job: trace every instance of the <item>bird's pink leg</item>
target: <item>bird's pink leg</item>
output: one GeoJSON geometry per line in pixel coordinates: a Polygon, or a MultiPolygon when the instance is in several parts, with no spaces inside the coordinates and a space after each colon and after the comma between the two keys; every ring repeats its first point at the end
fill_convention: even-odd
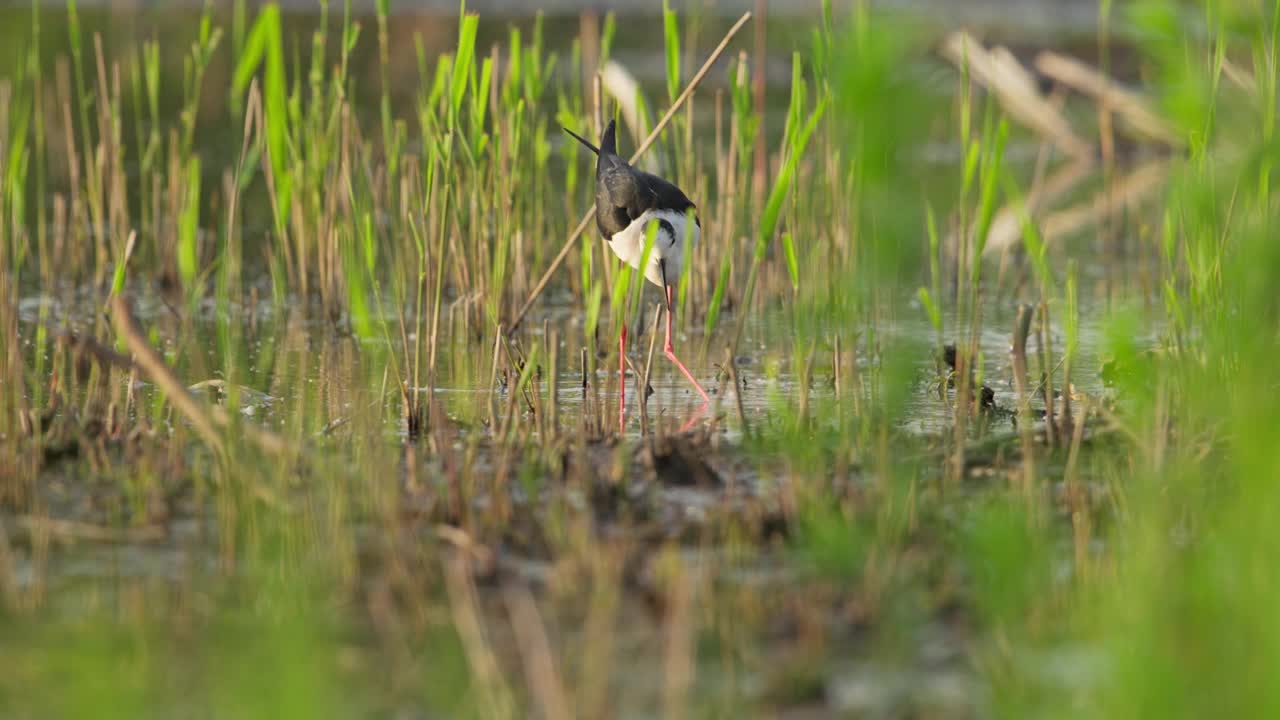
{"type": "Polygon", "coordinates": [[[703,416],[706,411],[709,407],[709,402],[704,402],[701,406],[694,411],[689,418],[679,430],[680,435],[686,433],[693,429],[693,428],[703,416]]]}
{"type": "Polygon", "coordinates": [[[623,434],[625,430],[625,380],[627,327],[624,320],[622,325],[619,343],[619,389],[620,393],[619,408],[619,435],[623,434]]]}
{"type": "Polygon", "coordinates": [[[708,395],[684,364],[678,359],[674,352],[672,339],[673,311],[674,305],[673,296],[674,288],[669,285],[665,287],[666,293],[668,310],[666,320],[666,334],[664,351],[667,358],[675,364],[694,387],[706,403],[711,403],[708,395]]]}

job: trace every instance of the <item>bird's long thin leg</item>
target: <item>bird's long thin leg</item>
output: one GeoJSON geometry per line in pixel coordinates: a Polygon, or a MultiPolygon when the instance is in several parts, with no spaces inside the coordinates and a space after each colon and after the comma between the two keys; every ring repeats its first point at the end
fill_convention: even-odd
{"type": "Polygon", "coordinates": [[[619,435],[623,434],[625,430],[625,378],[627,327],[624,320],[621,330],[619,344],[619,389],[620,393],[619,406],[619,435]]]}
{"type": "Polygon", "coordinates": [[[667,306],[666,323],[666,334],[664,348],[664,352],[667,358],[674,363],[692,384],[703,399],[705,403],[711,403],[708,395],[684,364],[679,360],[674,351],[672,339],[674,306],[673,297],[675,288],[666,282],[665,263],[660,261],[660,268],[664,285],[664,292],[667,306]]]}

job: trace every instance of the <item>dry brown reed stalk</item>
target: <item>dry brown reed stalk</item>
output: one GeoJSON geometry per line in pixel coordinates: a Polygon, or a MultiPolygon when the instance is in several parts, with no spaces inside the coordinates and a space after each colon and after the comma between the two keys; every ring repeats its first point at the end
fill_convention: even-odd
{"type": "MultiPolygon", "coordinates": [[[[20,516],[15,519],[16,528],[27,534],[44,533],[52,540],[65,544],[80,542],[116,544],[136,544],[158,542],[168,537],[167,529],[160,525],[148,525],[120,528],[111,527],[76,521],[38,516],[20,516]]],[[[4,551],[0,547],[0,555],[4,551]]]]}
{"type": "MultiPolygon", "coordinates": [[[[83,207],[81,173],[81,161],[75,136],[73,116],[74,94],[71,88],[69,63],[65,57],[60,57],[55,63],[55,86],[63,129],[63,141],[66,157],[69,197],[63,204],[64,211],[60,213],[55,212],[55,220],[62,220],[61,233],[55,232],[58,251],[70,246],[76,250],[73,263],[78,267],[82,257],[79,251],[88,244],[79,242],[69,243],[65,242],[71,233],[66,228],[75,228],[78,234],[84,226],[81,211],[83,207]]],[[[67,257],[59,253],[56,257],[67,257]]],[[[77,233],[75,240],[81,239],[77,233]]]]}
{"type": "Polygon", "coordinates": [[[177,410],[187,419],[204,442],[219,455],[223,455],[225,448],[223,439],[217,429],[211,415],[191,394],[172,372],[144,336],[133,318],[126,300],[121,296],[115,296],[111,301],[112,316],[118,335],[122,337],[133,356],[136,364],[161,390],[177,410]]]}
{"type": "Polygon", "coordinates": [[[1042,301],[1039,305],[1038,311],[1039,317],[1038,340],[1037,346],[1041,369],[1041,383],[1040,387],[1045,410],[1045,421],[1047,443],[1051,449],[1056,445],[1056,428],[1055,405],[1053,395],[1053,380],[1054,372],[1048,304],[1042,301]]]}
{"type": "MultiPolygon", "coordinates": [[[[1150,161],[1105,188],[1088,201],[1055,212],[1048,209],[1097,172],[1091,145],[1076,135],[1062,113],[1060,103],[1042,95],[1028,71],[1003,47],[987,49],[965,32],[950,35],[942,44],[942,54],[955,64],[967,68],[977,81],[994,93],[1008,113],[1074,159],[1051,174],[1041,185],[1038,181],[1020,203],[1003,206],[993,220],[984,248],[984,255],[1002,254],[1015,246],[1020,238],[1024,213],[1041,222],[1041,234],[1047,242],[1108,221],[1147,198],[1163,184],[1168,163],[1161,160],[1150,161]]],[[[1176,147],[1182,142],[1169,124],[1149,109],[1144,100],[1088,65],[1052,52],[1042,52],[1036,59],[1037,69],[1060,84],[1094,99],[1102,109],[1122,116],[1135,137],[1176,147]]]]}
{"type": "Polygon", "coordinates": [[[502,592],[525,671],[525,678],[540,715],[545,720],[568,720],[574,717],[557,666],[545,626],[529,588],[521,582],[512,581],[503,584],[502,592]]]}
{"type": "MultiPolygon", "coordinates": [[[[545,437],[545,419],[546,409],[543,403],[543,397],[540,378],[541,368],[536,366],[534,371],[530,376],[528,384],[528,395],[532,401],[533,423],[533,431],[537,433],[539,437],[545,437]]],[[[526,357],[525,363],[529,362],[526,357]]]]}
{"type": "Polygon", "coordinates": [[[474,695],[483,717],[489,720],[501,720],[516,717],[515,705],[497,660],[484,634],[482,616],[472,574],[472,563],[469,550],[444,558],[444,572],[454,626],[462,643],[465,656],[472,671],[472,681],[476,684],[474,695]]]}
{"type": "Polygon", "coordinates": [[[1256,98],[1258,93],[1258,86],[1255,75],[1251,72],[1241,67],[1227,57],[1221,59],[1223,75],[1240,89],[1246,92],[1252,97],[1256,98]]]}
{"type": "Polygon", "coordinates": [[[1049,139],[1066,154],[1077,158],[1091,156],[1093,147],[1077,135],[1061,112],[1045,99],[1038,89],[1034,80],[1022,65],[1002,46],[989,51],[965,31],[950,34],[943,42],[941,49],[943,56],[956,65],[967,68],[973,78],[999,98],[1006,111],[1020,122],[1049,139]]]}
{"type": "MultiPolygon", "coordinates": [[[[714,98],[714,142],[713,146],[714,154],[714,181],[717,198],[727,198],[727,174],[730,155],[725,149],[724,110],[724,103],[725,93],[723,89],[717,89],[714,98]]],[[[726,203],[721,201],[716,224],[723,237],[724,229],[722,221],[726,203]]]]}
{"type": "Polygon", "coordinates": [[[674,550],[666,554],[669,576],[667,580],[668,587],[665,600],[666,618],[664,625],[664,686],[663,697],[664,717],[678,719],[686,716],[689,691],[693,684],[696,666],[692,656],[696,630],[693,609],[693,581],[687,568],[683,567],[678,554],[674,550]]]}
{"type": "Polygon", "coordinates": [[[842,404],[843,394],[842,369],[841,336],[838,333],[835,337],[832,357],[833,361],[833,384],[837,402],[841,407],[841,412],[843,408],[842,404]]]}
{"type": "Polygon", "coordinates": [[[490,428],[491,432],[495,431],[498,425],[497,393],[501,343],[503,335],[501,323],[496,332],[492,356],[490,383],[490,391],[488,401],[490,428]]]}
{"type": "Polygon", "coordinates": [[[1024,229],[1023,223],[1026,216],[1034,218],[1041,217],[1044,210],[1075,190],[1085,180],[1094,176],[1097,171],[1096,164],[1089,158],[1074,160],[1057,169],[1040,184],[1032,189],[1020,202],[1007,204],[998,210],[991,223],[984,249],[984,255],[1003,254],[1017,246],[1021,240],[1024,229]]]}
{"type": "MultiPolygon", "coordinates": [[[[227,428],[232,423],[226,412],[220,407],[205,408],[176,376],[150,344],[132,316],[127,300],[118,295],[111,299],[112,318],[118,334],[125,342],[133,357],[133,363],[124,368],[130,370],[138,369],[160,388],[173,406],[187,419],[204,442],[220,456],[224,456],[225,446],[219,428],[227,428]]],[[[245,424],[240,424],[245,436],[262,450],[275,455],[294,455],[294,448],[285,439],[268,430],[245,424]]]]}
{"type": "Polygon", "coordinates": [[[767,0],[756,0],[755,11],[761,20],[754,26],[754,66],[755,71],[752,75],[752,102],[754,116],[759,119],[753,151],[754,165],[752,175],[751,197],[753,207],[760,208],[764,207],[768,169],[768,155],[765,136],[767,112],[766,113],[767,74],[765,70],[767,62],[767,0]]]}
{"type": "Polygon", "coordinates": [[[579,32],[581,52],[581,78],[583,97],[589,98],[596,76],[593,69],[599,66],[601,43],[600,14],[595,8],[588,8],[579,13],[579,32]]]}
{"type": "MultiPolygon", "coordinates": [[[[405,419],[410,439],[415,439],[415,424],[420,420],[421,414],[420,400],[417,390],[419,386],[419,365],[417,361],[420,356],[421,342],[421,333],[417,332],[411,344],[409,340],[404,308],[402,306],[397,314],[398,327],[405,366],[405,371],[399,365],[396,352],[390,353],[390,367],[384,370],[383,385],[385,389],[387,372],[394,369],[401,396],[402,406],[402,413],[405,419]],[[413,379],[411,385],[407,378],[409,368],[412,368],[413,379]],[[413,358],[410,357],[410,348],[413,348],[413,358]]],[[[433,388],[428,388],[428,407],[430,406],[433,388]]],[[[422,298],[422,283],[420,279],[418,297],[422,298]]],[[[385,393],[380,391],[379,397],[383,397],[385,393]]],[[[416,314],[421,317],[421,312],[416,314]]]]}
{"type": "MultiPolygon", "coordinates": [[[[1091,519],[1088,510],[1088,491],[1079,483],[1078,468],[1079,455],[1087,414],[1083,407],[1082,411],[1073,416],[1072,432],[1064,476],[1064,481],[1069,501],[1072,505],[1073,537],[1075,544],[1075,559],[1076,567],[1081,569],[1087,581],[1090,568],[1088,561],[1089,538],[1091,534],[1091,519]]],[[[1064,394],[1064,398],[1070,398],[1070,387],[1064,394]]]]}
{"type": "Polygon", "coordinates": [[[116,367],[133,372],[137,367],[134,363],[132,358],[117,352],[91,337],[67,332],[60,336],[59,344],[69,348],[74,356],[78,357],[91,356],[104,366],[111,367],[116,367]]]}
{"type": "MultiPolygon", "coordinates": [[[[519,379],[524,372],[528,358],[518,347],[513,349],[512,345],[504,336],[503,341],[503,347],[511,373],[511,381],[508,386],[511,391],[520,390],[520,396],[524,399],[526,409],[531,413],[537,413],[537,407],[530,387],[519,388],[519,379]]],[[[529,385],[533,386],[532,377],[529,385]]]]}
{"type": "MultiPolygon", "coordinates": [[[[637,386],[636,393],[641,399],[641,404],[643,404],[644,395],[644,391],[639,384],[641,381],[641,370],[636,366],[634,362],[629,356],[624,356],[626,366],[630,370],[633,379],[637,386]]],[[[620,426],[618,430],[619,435],[624,434],[625,427],[620,426]]],[[[625,377],[620,381],[625,383],[625,377]]]]}
{"type": "Polygon", "coordinates": [[[1032,315],[1029,308],[1024,304],[1019,304],[1015,320],[1015,326],[1012,338],[1011,351],[1013,362],[1014,382],[1020,408],[1028,398],[1026,346],[1032,315]]]}
{"type": "Polygon", "coordinates": [[[1073,206],[1045,215],[1041,224],[1041,232],[1046,242],[1057,240],[1098,224],[1122,212],[1135,208],[1163,187],[1168,174],[1168,161],[1157,159],[1141,165],[1099,192],[1091,198],[1073,206]]]}
{"type": "MultiPolygon", "coordinates": [[[[629,159],[629,163],[635,163],[653,143],[685,102],[689,99],[736,34],[752,17],[752,13],[746,12],[729,30],[701,67],[653,129],[629,159]]],[[[515,332],[534,303],[545,289],[551,278],[570,253],[581,234],[586,231],[594,216],[594,205],[583,217],[565,243],[524,304],[511,321],[508,333],[515,332]]]]}
{"type": "Polygon", "coordinates": [[[549,391],[550,407],[548,427],[551,434],[551,438],[544,438],[544,442],[557,439],[559,435],[559,330],[553,328],[547,338],[549,358],[549,391]]]}
{"type": "Polygon", "coordinates": [[[713,399],[711,405],[709,427],[711,434],[715,434],[719,426],[721,406],[730,381],[727,366],[732,352],[730,348],[725,348],[725,362],[720,365],[716,374],[716,389],[712,394],[713,399]]]}
{"type": "Polygon", "coordinates": [[[728,349],[727,353],[728,357],[727,366],[730,380],[733,385],[737,411],[744,435],[749,436],[751,432],[743,404],[741,390],[741,381],[738,375],[735,359],[732,356],[732,351],[728,349]]]}
{"type": "Polygon", "coordinates": [[[797,416],[802,427],[807,426],[809,421],[810,386],[812,378],[812,371],[816,350],[816,341],[812,341],[806,353],[801,367],[799,380],[801,384],[797,416]]]}
{"type": "Polygon", "coordinates": [[[623,570],[627,554],[626,546],[619,540],[607,540],[585,559],[590,568],[591,590],[588,601],[583,636],[587,639],[582,650],[581,671],[577,682],[580,717],[587,718],[609,717],[609,680],[611,676],[620,602],[623,592],[623,570]]]}
{"type": "MultiPolygon", "coordinates": [[[[719,235],[717,242],[720,247],[731,247],[736,233],[735,221],[739,217],[732,199],[744,196],[744,190],[740,188],[738,147],[743,130],[737,112],[730,112],[729,128],[727,145],[724,149],[726,170],[723,174],[717,173],[718,177],[723,178],[723,184],[718,189],[720,201],[720,212],[716,225],[719,235]]],[[[741,86],[747,79],[748,66],[746,51],[741,51],[738,56],[737,73],[737,83],[741,86]]]]}
{"type": "Polygon", "coordinates": [[[1127,126],[1138,139],[1158,142],[1177,147],[1182,146],[1183,140],[1170,124],[1151,110],[1141,96],[1121,86],[1101,72],[1078,60],[1050,51],[1043,51],[1036,57],[1035,64],[1037,70],[1060,83],[1089,97],[1105,108],[1118,114],[1127,121],[1127,126]]]}
{"type": "MultiPolygon", "coordinates": [[[[7,271],[0,270],[0,332],[6,340],[2,346],[4,353],[0,360],[0,366],[3,370],[2,378],[6,391],[0,399],[0,412],[6,413],[8,418],[29,418],[32,414],[20,346],[17,304],[18,290],[14,277],[7,271]]],[[[8,426],[0,425],[1,435],[5,436],[7,448],[14,455],[18,454],[16,433],[8,426]]],[[[7,253],[0,253],[0,257],[7,257],[7,253]]]]}
{"type": "Polygon", "coordinates": [[[16,566],[9,540],[8,530],[5,526],[5,522],[0,517],[0,599],[3,603],[3,607],[11,609],[16,608],[18,604],[18,594],[16,576],[16,566]]]}
{"type": "Polygon", "coordinates": [[[1091,410],[1090,399],[1082,394],[1076,403],[1077,409],[1072,416],[1072,434],[1070,447],[1064,471],[1064,480],[1068,486],[1077,484],[1079,476],[1078,469],[1079,454],[1083,439],[1085,425],[1091,410]]]}
{"type": "Polygon", "coordinates": [[[593,414],[587,411],[591,405],[591,399],[589,393],[588,360],[586,347],[582,347],[579,354],[581,383],[581,389],[583,396],[584,411],[582,416],[585,423],[593,414]]]}
{"type": "MultiPolygon", "coordinates": [[[[12,92],[12,82],[7,79],[0,79],[0,137],[5,139],[0,141],[0,167],[8,167],[8,157],[13,151],[10,146],[8,139],[10,135],[10,115],[12,92]]],[[[19,228],[10,228],[10,224],[2,220],[8,213],[3,212],[5,196],[0,195],[0,237],[6,244],[0,247],[9,247],[7,233],[11,229],[15,232],[19,231],[19,228]]],[[[9,262],[8,253],[0,254],[0,271],[6,270],[9,262]]]]}

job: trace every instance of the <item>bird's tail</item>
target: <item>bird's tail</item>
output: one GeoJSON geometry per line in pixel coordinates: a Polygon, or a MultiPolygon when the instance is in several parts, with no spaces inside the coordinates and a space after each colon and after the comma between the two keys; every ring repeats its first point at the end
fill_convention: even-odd
{"type": "Polygon", "coordinates": [[[600,153],[615,155],[617,154],[616,134],[616,121],[611,118],[603,133],[600,148],[600,153]]]}
{"type": "Polygon", "coordinates": [[[617,155],[616,134],[616,121],[611,119],[606,127],[602,136],[601,145],[597,147],[578,134],[567,128],[561,128],[568,134],[597,155],[617,155]]]}
{"type": "Polygon", "coordinates": [[[590,150],[597,155],[601,153],[600,149],[579,135],[567,128],[562,128],[564,131],[590,150]]]}

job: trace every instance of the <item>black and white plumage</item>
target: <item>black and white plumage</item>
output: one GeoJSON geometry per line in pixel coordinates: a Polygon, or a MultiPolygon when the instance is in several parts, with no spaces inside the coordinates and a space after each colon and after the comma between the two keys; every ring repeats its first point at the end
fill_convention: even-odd
{"type": "MultiPolygon", "coordinates": [[[[667,310],[664,354],[685,376],[704,400],[703,409],[709,405],[709,397],[690,371],[675,355],[672,339],[672,318],[674,311],[674,286],[679,280],[686,251],[699,241],[701,228],[694,204],[680,188],[663,178],[634,168],[617,154],[616,123],[611,120],[605,130],[599,148],[565,127],[565,131],[596,154],[596,225],[615,254],[631,267],[643,271],[646,279],[662,288],[667,310]],[[647,264],[641,269],[647,237],[647,228],[653,222],[657,223],[657,231],[647,264]]],[[[627,331],[624,323],[619,332],[619,429],[625,428],[625,364],[627,331]]]]}
{"type": "Polygon", "coordinates": [[[679,187],[660,177],[634,168],[617,154],[615,122],[611,120],[605,130],[598,148],[577,134],[565,129],[573,137],[597,155],[596,182],[596,215],[597,227],[616,255],[633,268],[640,269],[646,238],[646,228],[650,222],[658,221],[658,233],[651,251],[648,266],[643,269],[646,279],[660,287],[676,283],[680,277],[685,250],[685,243],[696,244],[700,238],[700,225],[694,204],[679,187]]]}

